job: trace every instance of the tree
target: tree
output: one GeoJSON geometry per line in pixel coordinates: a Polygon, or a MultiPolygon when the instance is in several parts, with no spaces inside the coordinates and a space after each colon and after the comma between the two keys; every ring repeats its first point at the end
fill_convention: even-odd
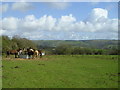
{"type": "Polygon", "coordinates": [[[7,36],[2,36],[2,52],[4,53],[8,50],[13,50],[21,48],[26,48],[31,47],[36,49],[36,46],[32,41],[25,38],[21,38],[17,36],[15,36],[11,39],[7,36]]]}

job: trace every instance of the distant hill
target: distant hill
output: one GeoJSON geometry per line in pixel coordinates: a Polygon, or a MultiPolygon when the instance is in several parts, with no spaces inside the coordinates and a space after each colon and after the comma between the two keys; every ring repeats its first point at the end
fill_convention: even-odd
{"type": "Polygon", "coordinates": [[[117,48],[118,44],[118,40],[31,40],[40,48],[48,48],[57,47],[59,45],[64,44],[71,45],[75,47],[82,47],[91,48],[102,49],[117,48]]]}

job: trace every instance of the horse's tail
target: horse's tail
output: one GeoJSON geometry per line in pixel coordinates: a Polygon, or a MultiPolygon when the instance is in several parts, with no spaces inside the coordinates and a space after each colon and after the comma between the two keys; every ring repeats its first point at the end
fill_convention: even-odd
{"type": "Polygon", "coordinates": [[[43,51],[39,50],[40,59],[42,56],[42,52],[43,51]]]}

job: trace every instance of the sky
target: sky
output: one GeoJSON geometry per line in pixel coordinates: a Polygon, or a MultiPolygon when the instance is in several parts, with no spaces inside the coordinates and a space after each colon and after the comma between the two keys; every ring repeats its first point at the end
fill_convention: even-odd
{"type": "Polygon", "coordinates": [[[101,39],[118,39],[118,3],[116,2],[4,2],[0,4],[0,12],[2,13],[0,17],[1,17],[0,22],[0,31],[1,29],[0,35],[6,35],[10,37],[17,35],[21,37],[27,38],[33,40],[82,40],[101,39]]]}

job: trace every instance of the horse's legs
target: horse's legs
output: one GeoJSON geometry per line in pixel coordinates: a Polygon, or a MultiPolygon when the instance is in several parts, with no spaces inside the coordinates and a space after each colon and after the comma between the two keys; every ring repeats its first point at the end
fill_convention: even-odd
{"type": "Polygon", "coordinates": [[[15,52],[15,58],[17,58],[17,54],[15,52]]]}
{"type": "Polygon", "coordinates": [[[42,58],[42,53],[40,53],[40,58],[42,58]]]}
{"type": "Polygon", "coordinates": [[[28,55],[28,59],[30,59],[31,55],[29,53],[28,55]]]}
{"type": "Polygon", "coordinates": [[[34,59],[34,57],[36,56],[32,55],[32,59],[34,59]]]}
{"type": "Polygon", "coordinates": [[[42,59],[42,54],[41,57],[42,59]]]}
{"type": "Polygon", "coordinates": [[[10,54],[10,52],[8,50],[6,53],[6,59],[10,54]]]}

